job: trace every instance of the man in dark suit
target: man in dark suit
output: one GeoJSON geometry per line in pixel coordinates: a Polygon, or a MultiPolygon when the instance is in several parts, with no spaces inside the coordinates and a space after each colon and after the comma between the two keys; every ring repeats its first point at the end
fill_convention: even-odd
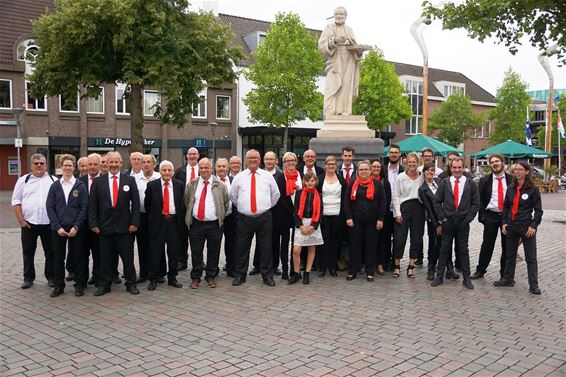
{"type": "MultiPolygon", "coordinates": [[[[386,210],[383,228],[380,235],[384,249],[384,270],[389,271],[394,263],[393,255],[392,242],[394,231],[393,203],[390,200],[390,206],[386,210]]],[[[391,191],[395,190],[396,180],[397,176],[404,171],[404,169],[401,163],[401,152],[400,147],[396,144],[390,144],[388,153],[387,176],[390,185],[391,191]]]]}
{"type": "MultiPolygon", "coordinates": [[[[480,251],[478,263],[476,270],[471,277],[471,279],[478,279],[483,277],[486,272],[492,257],[498,233],[501,232],[502,217],[505,195],[507,187],[512,183],[512,176],[504,171],[504,157],[498,154],[494,154],[489,157],[489,162],[492,173],[481,178],[479,184],[479,192],[480,204],[478,220],[484,225],[483,239],[480,251]]],[[[505,235],[501,234],[501,243],[502,249],[500,261],[500,277],[505,269],[505,261],[506,239],[505,235]]]]}
{"type": "Polygon", "coordinates": [[[463,278],[463,285],[468,289],[474,289],[470,276],[468,239],[471,221],[475,218],[479,208],[479,197],[475,182],[463,176],[464,168],[462,157],[455,157],[451,165],[451,176],[443,179],[440,183],[434,198],[433,205],[441,227],[441,246],[436,278],[430,285],[434,287],[442,284],[447,261],[451,254],[453,240],[455,239],[459,259],[461,263],[463,278]]]}
{"type": "Polygon", "coordinates": [[[159,167],[161,178],[150,181],[147,185],[145,193],[144,205],[148,218],[148,228],[152,230],[149,234],[149,281],[148,290],[155,290],[157,281],[161,277],[160,264],[162,253],[167,243],[168,272],[167,270],[168,285],[179,288],[183,285],[177,281],[177,266],[179,251],[182,244],[182,239],[187,237],[187,229],[185,225],[185,207],[183,201],[185,187],[182,181],[172,179],[173,173],[173,164],[169,161],[165,160],[160,163],[159,167]]]}
{"type": "Polygon", "coordinates": [[[101,276],[95,296],[100,296],[111,291],[113,262],[113,256],[116,252],[121,257],[126,281],[126,289],[133,294],[140,294],[136,286],[136,273],[134,263],[133,247],[134,235],[140,224],[140,201],[135,178],[119,172],[122,166],[122,158],[119,152],[114,151],[107,154],[108,173],[95,179],[90,190],[89,205],[89,226],[94,233],[99,234],[101,261],[101,276]]]}
{"type": "Polygon", "coordinates": [[[313,149],[307,149],[303,154],[303,159],[304,165],[299,171],[302,178],[306,172],[313,172],[318,176],[324,173],[324,169],[316,164],[317,160],[316,153],[313,149]]]}

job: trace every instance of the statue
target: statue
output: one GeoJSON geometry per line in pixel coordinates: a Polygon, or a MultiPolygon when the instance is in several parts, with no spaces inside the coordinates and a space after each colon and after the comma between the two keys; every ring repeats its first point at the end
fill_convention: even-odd
{"type": "Polygon", "coordinates": [[[324,115],[350,115],[352,112],[352,102],[358,96],[359,74],[359,66],[364,51],[369,50],[369,46],[357,45],[352,29],[344,24],[348,13],[344,7],[337,7],[334,12],[334,24],[330,24],[325,28],[318,41],[318,49],[326,57],[326,85],[324,99],[324,115]]]}

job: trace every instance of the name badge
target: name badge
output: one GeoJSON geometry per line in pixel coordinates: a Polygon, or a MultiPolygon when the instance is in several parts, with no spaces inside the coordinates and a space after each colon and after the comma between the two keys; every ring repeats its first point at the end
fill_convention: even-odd
{"type": "Polygon", "coordinates": [[[79,191],[75,189],[75,190],[72,191],[72,193],[73,197],[77,198],[79,195],[79,191]]]}
{"type": "Polygon", "coordinates": [[[130,189],[129,185],[124,185],[123,187],[123,191],[126,192],[130,191],[130,189]]]}
{"type": "Polygon", "coordinates": [[[524,194],[523,193],[521,197],[523,200],[527,200],[529,197],[529,195],[525,193],[524,194]]]}

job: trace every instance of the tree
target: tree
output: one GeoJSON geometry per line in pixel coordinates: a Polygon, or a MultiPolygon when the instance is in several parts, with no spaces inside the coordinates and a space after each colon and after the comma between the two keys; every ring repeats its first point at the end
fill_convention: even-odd
{"type": "Polygon", "coordinates": [[[99,85],[121,83],[128,84],[127,99],[130,103],[132,150],[141,150],[143,145],[142,91],[144,87],[150,87],[159,91],[164,102],[155,104],[155,114],[161,121],[183,127],[190,121],[193,106],[199,99],[199,93],[207,84],[220,86],[227,82],[233,82],[236,76],[232,68],[233,61],[243,57],[237,48],[231,47],[231,36],[228,31],[229,27],[213,17],[212,13],[194,13],[187,10],[188,4],[187,0],[55,0],[56,11],[47,13],[33,23],[40,49],[31,78],[33,96],[64,94],[67,99],[76,95],[78,85],[86,89],[84,96],[96,96],[100,95],[99,85]]]}
{"type": "MultiPolygon", "coordinates": [[[[557,113],[553,113],[552,122],[551,146],[551,150],[558,146],[557,113]]],[[[566,125],[566,94],[562,94],[560,97],[560,100],[555,109],[559,111],[562,119],[562,123],[566,125]]],[[[537,133],[538,141],[538,148],[544,149],[546,130],[546,126],[540,126],[537,133]]],[[[561,150],[566,150],[566,138],[561,138],[560,141],[561,150]]]]}
{"type": "Polygon", "coordinates": [[[484,117],[475,114],[472,110],[470,97],[460,92],[456,92],[448,97],[446,101],[433,113],[429,120],[429,128],[439,130],[438,137],[441,141],[453,146],[457,146],[465,142],[467,131],[478,129],[482,127],[484,123],[484,117]]]}
{"type": "Polygon", "coordinates": [[[287,151],[288,128],[298,121],[308,118],[314,121],[320,117],[323,104],[323,96],[317,89],[316,81],[323,68],[323,60],[317,49],[317,38],[308,32],[297,14],[291,13],[277,13],[276,20],[269,30],[264,41],[252,55],[255,61],[244,75],[255,84],[256,88],[249,92],[243,100],[248,109],[251,123],[264,123],[273,127],[285,127],[283,141],[283,150],[287,151]]]}
{"type": "Polygon", "coordinates": [[[520,142],[525,140],[525,129],[526,113],[530,102],[530,98],[526,92],[528,85],[522,81],[520,75],[510,68],[505,72],[502,86],[499,89],[496,97],[498,101],[497,107],[490,112],[490,119],[497,121],[495,128],[490,137],[490,141],[493,146],[507,140],[514,140],[520,142]]]}
{"type": "Polygon", "coordinates": [[[528,34],[532,46],[544,51],[554,42],[558,42],[558,48],[556,54],[561,62],[566,64],[566,38],[564,32],[566,28],[566,10],[563,0],[513,0],[469,0],[464,3],[456,4],[449,2],[438,8],[434,7],[430,1],[424,1],[423,6],[425,16],[442,19],[443,23],[443,28],[451,30],[459,28],[463,28],[467,30],[469,36],[482,42],[488,37],[493,36],[507,47],[511,53],[515,54],[518,50],[517,46],[521,45],[521,38],[528,34]]]}
{"type": "Polygon", "coordinates": [[[359,94],[353,104],[353,113],[365,115],[369,127],[375,130],[380,130],[389,125],[411,117],[411,107],[404,94],[404,87],[400,82],[394,68],[393,64],[389,63],[384,60],[382,51],[373,48],[364,58],[361,63],[360,70],[359,94]]]}

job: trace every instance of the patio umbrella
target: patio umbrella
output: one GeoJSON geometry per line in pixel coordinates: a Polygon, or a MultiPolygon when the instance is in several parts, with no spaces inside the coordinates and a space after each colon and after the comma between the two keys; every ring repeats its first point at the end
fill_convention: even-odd
{"type": "Polygon", "coordinates": [[[509,140],[484,150],[475,153],[469,156],[469,157],[474,159],[487,157],[493,154],[500,154],[508,158],[549,158],[553,156],[553,154],[537,148],[516,142],[511,140],[509,140]]]}
{"type": "MultiPolygon", "coordinates": [[[[401,148],[401,153],[420,152],[423,148],[427,147],[432,149],[435,156],[440,156],[445,157],[449,152],[454,151],[463,156],[463,151],[459,149],[435,139],[422,134],[418,134],[413,136],[396,143],[401,148]]],[[[389,146],[384,149],[385,156],[388,152],[389,146]]]]}

